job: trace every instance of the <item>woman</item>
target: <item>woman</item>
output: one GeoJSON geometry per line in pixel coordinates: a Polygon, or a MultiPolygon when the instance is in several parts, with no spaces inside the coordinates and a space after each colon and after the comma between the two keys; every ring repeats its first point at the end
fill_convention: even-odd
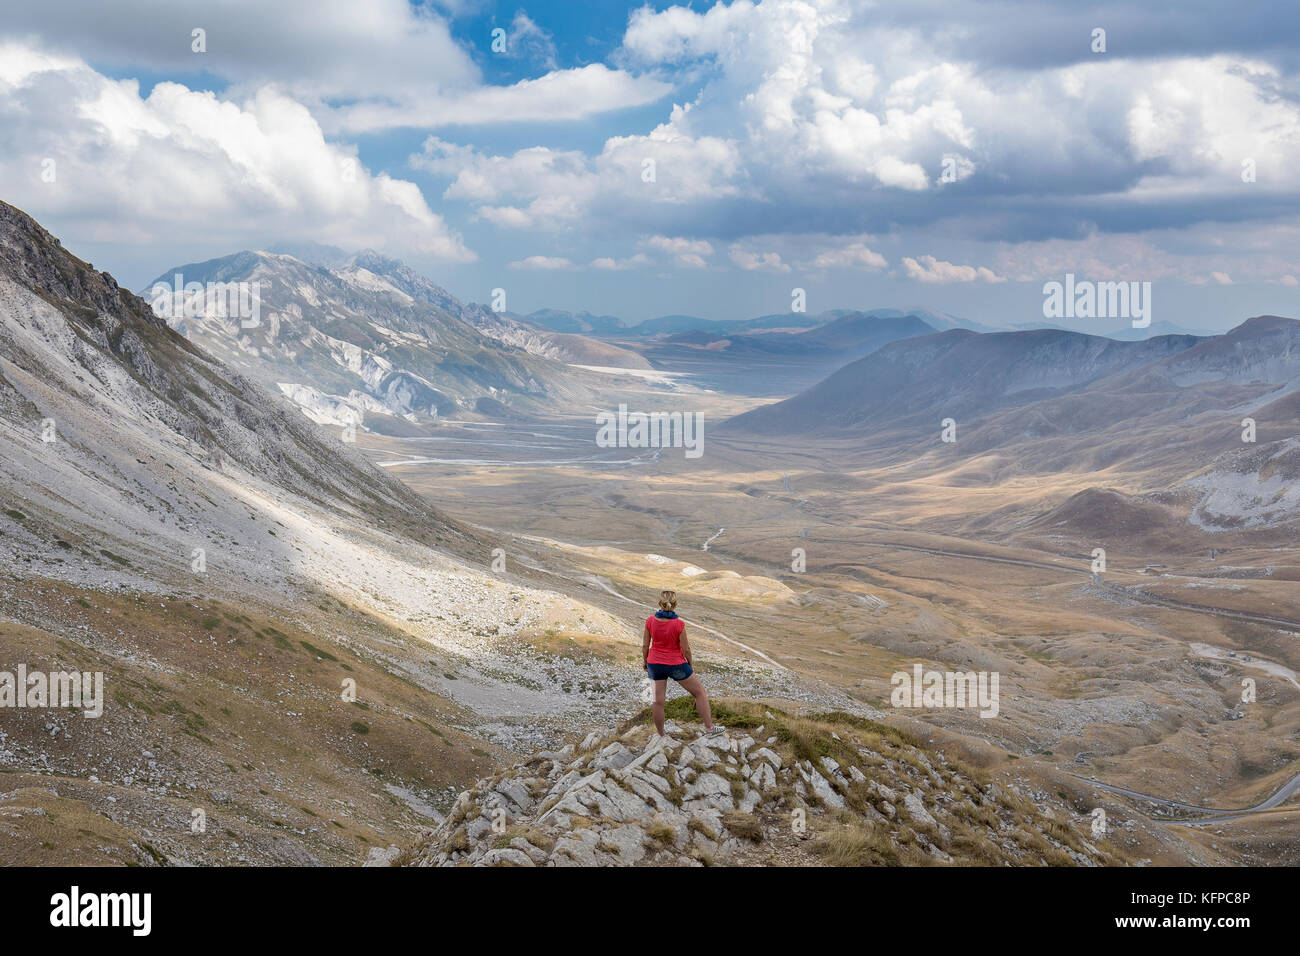
{"type": "Polygon", "coordinates": [[[663,590],[660,595],[658,611],[646,620],[643,635],[643,667],[654,685],[653,717],[657,733],[663,737],[667,678],[673,678],[694,698],[696,709],[705,726],[705,735],[712,736],[723,732],[724,728],[713,724],[707,693],[700,679],[693,674],[692,653],[685,632],[685,623],[675,612],[677,601],[675,591],[663,590]]]}

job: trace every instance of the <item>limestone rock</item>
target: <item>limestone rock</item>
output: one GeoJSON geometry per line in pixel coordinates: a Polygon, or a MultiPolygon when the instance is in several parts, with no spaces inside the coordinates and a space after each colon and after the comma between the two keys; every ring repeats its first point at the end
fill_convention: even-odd
{"type": "Polygon", "coordinates": [[[552,856],[552,863],[557,866],[595,866],[599,864],[596,846],[600,835],[593,829],[580,829],[571,832],[557,841],[552,856]]]}
{"type": "Polygon", "coordinates": [[[834,788],[826,778],[814,770],[809,776],[809,781],[816,796],[829,805],[838,809],[844,808],[846,804],[843,798],[834,788]]]}
{"type": "Polygon", "coordinates": [[[615,853],[621,863],[634,864],[642,859],[646,853],[644,845],[646,837],[643,828],[634,824],[624,824],[624,825],[603,831],[599,841],[602,847],[615,853]]]}
{"type": "Polygon", "coordinates": [[[592,769],[622,769],[635,761],[636,755],[621,743],[614,742],[602,749],[597,757],[591,764],[592,769]]]}
{"type": "Polygon", "coordinates": [[[926,809],[920,796],[913,791],[904,797],[904,806],[910,815],[916,822],[933,826],[937,825],[937,821],[926,809]]]}
{"type": "Polygon", "coordinates": [[[511,848],[490,849],[475,865],[488,866],[509,865],[525,867],[532,867],[536,864],[527,854],[518,849],[511,848]]]}

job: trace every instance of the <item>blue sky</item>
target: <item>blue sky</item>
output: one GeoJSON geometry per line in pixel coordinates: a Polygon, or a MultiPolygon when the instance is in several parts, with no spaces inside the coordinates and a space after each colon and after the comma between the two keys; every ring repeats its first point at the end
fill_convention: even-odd
{"type": "MultiPolygon", "coordinates": [[[[793,288],[806,289],[809,309],[925,306],[996,324],[1042,321],[1043,283],[1064,277],[1153,283],[1153,320],[1193,328],[1224,328],[1257,313],[1300,315],[1300,149],[1300,7],[1266,10],[1202,1],[1083,5],[1063,2],[773,0],[628,6],[590,0],[521,3],[307,0],[151,3],[70,1],[10,11],[0,26],[0,197],[34,214],[72,249],[135,288],[175,264],[308,239],[351,249],[371,246],[408,261],[463,298],[482,302],[499,286],[513,312],[551,307],[645,318],[677,311],[727,319],[789,310],[793,288]],[[496,28],[505,32],[505,51],[491,48],[496,28]]],[[[1075,321],[1084,330],[1120,322],[1075,321]]]]}

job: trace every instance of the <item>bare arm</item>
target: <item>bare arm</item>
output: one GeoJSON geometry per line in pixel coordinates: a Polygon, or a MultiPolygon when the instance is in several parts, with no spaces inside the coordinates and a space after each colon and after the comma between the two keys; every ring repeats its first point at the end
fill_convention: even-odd
{"type": "Polygon", "coordinates": [[[692,652],[689,643],[687,639],[685,626],[684,626],[679,638],[681,650],[688,664],[693,666],[692,652]]]}
{"type": "Polygon", "coordinates": [[[643,627],[643,641],[642,646],[643,668],[648,670],[647,660],[651,645],[651,635],[648,625],[643,627]]]}

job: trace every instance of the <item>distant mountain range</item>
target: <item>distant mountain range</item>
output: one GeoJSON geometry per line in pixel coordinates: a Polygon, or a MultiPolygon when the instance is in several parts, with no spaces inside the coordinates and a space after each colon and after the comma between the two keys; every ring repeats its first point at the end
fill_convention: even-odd
{"type": "MultiPolygon", "coordinates": [[[[1223,329],[1213,330],[1192,330],[1167,321],[1161,321],[1144,328],[1134,328],[1129,322],[1109,329],[1101,329],[1084,333],[1104,336],[1108,338],[1129,341],[1134,341],[1166,335],[1193,335],[1201,337],[1222,334],[1223,329]]],[[[1040,322],[1018,323],[1001,330],[1018,331],[1022,330],[1055,329],[1066,331],[1081,331],[1046,321],[1040,322]]],[[[993,331],[989,329],[982,331],[993,331]]]]}
{"type": "Polygon", "coordinates": [[[614,316],[546,309],[523,315],[509,314],[516,320],[556,331],[625,338],[681,335],[685,333],[707,332],[722,337],[750,332],[784,329],[808,329],[827,324],[844,317],[899,318],[910,315],[920,318],[936,330],[954,327],[968,328],[980,331],[991,331],[989,327],[951,315],[919,308],[904,310],[889,308],[879,308],[870,310],[834,309],[816,313],[775,313],[744,320],[719,320],[679,314],[662,316],[637,323],[627,323],[614,316]]]}
{"type": "Polygon", "coordinates": [[[795,360],[818,357],[841,363],[866,354],[890,342],[914,336],[932,334],[936,329],[916,315],[893,317],[876,317],[866,313],[846,313],[823,324],[800,331],[753,331],[729,334],[695,330],[675,334],[663,339],[665,343],[703,348],[727,357],[741,359],[752,355],[781,356],[795,360]]]}
{"type": "Polygon", "coordinates": [[[538,328],[548,329],[560,333],[602,335],[619,335],[628,331],[620,318],[607,315],[597,316],[587,312],[571,312],[548,309],[542,309],[524,316],[513,313],[506,313],[512,318],[538,328]]]}
{"type": "Polygon", "coordinates": [[[980,334],[960,329],[898,340],[846,365],[799,394],[734,417],[714,428],[718,435],[788,439],[796,436],[846,440],[853,453],[909,462],[921,471],[950,469],[954,452],[969,462],[979,457],[981,482],[1014,475],[1101,471],[1133,476],[1159,493],[1133,499],[1094,487],[1089,502],[1106,502],[1104,510],[1071,506],[1058,518],[1091,522],[1090,533],[1102,533],[1101,516],[1122,510],[1126,526],[1141,527],[1176,500],[1194,525],[1213,531],[1300,523],[1300,436],[1300,320],[1262,315],[1218,336],[1166,335],[1131,342],[1055,329],[980,334]],[[958,439],[951,446],[940,442],[941,420],[954,420],[958,439]],[[1246,417],[1257,423],[1255,442],[1240,440],[1246,417]]]}
{"type": "Polygon", "coordinates": [[[209,261],[172,267],[140,291],[175,329],[236,370],[286,395],[319,424],[358,424],[390,434],[405,434],[422,421],[467,413],[529,412],[585,399],[590,389],[568,363],[643,366],[645,360],[603,342],[534,331],[479,305],[467,305],[401,263],[366,251],[326,266],[310,264],[287,254],[246,251],[209,261]],[[226,297],[209,291],[241,286],[257,288],[257,318],[233,314],[226,297]],[[203,294],[176,290],[193,283],[203,294]]]}
{"type": "MultiPolygon", "coordinates": [[[[523,315],[508,313],[510,317],[524,324],[555,331],[625,339],[631,338],[670,337],[693,333],[710,333],[719,338],[756,331],[806,329],[824,325],[846,316],[863,316],[873,318],[899,318],[910,315],[920,318],[937,331],[960,328],[981,332],[1029,330],[1049,328],[1077,331],[1047,320],[990,325],[947,313],[920,307],[911,308],[834,309],[816,313],[775,313],[744,320],[719,320],[679,314],[662,316],[637,323],[628,323],[616,316],[546,309],[523,315]]],[[[1135,329],[1128,323],[1110,328],[1089,330],[1085,333],[1126,340],[1136,340],[1171,334],[1189,334],[1202,336],[1220,334],[1222,330],[1192,330],[1167,321],[1160,321],[1142,329],[1135,329]]]]}
{"type": "Polygon", "coordinates": [[[1046,394],[1084,385],[1101,377],[1141,365],[1196,344],[1195,336],[1170,336],[1138,342],[1125,342],[1061,330],[984,333],[958,329],[898,341],[843,367],[810,390],[782,402],[766,406],[731,420],[734,427],[772,433],[862,429],[882,421],[896,427],[919,417],[928,421],[936,416],[969,416],[1009,403],[1025,403],[1046,394]]]}

